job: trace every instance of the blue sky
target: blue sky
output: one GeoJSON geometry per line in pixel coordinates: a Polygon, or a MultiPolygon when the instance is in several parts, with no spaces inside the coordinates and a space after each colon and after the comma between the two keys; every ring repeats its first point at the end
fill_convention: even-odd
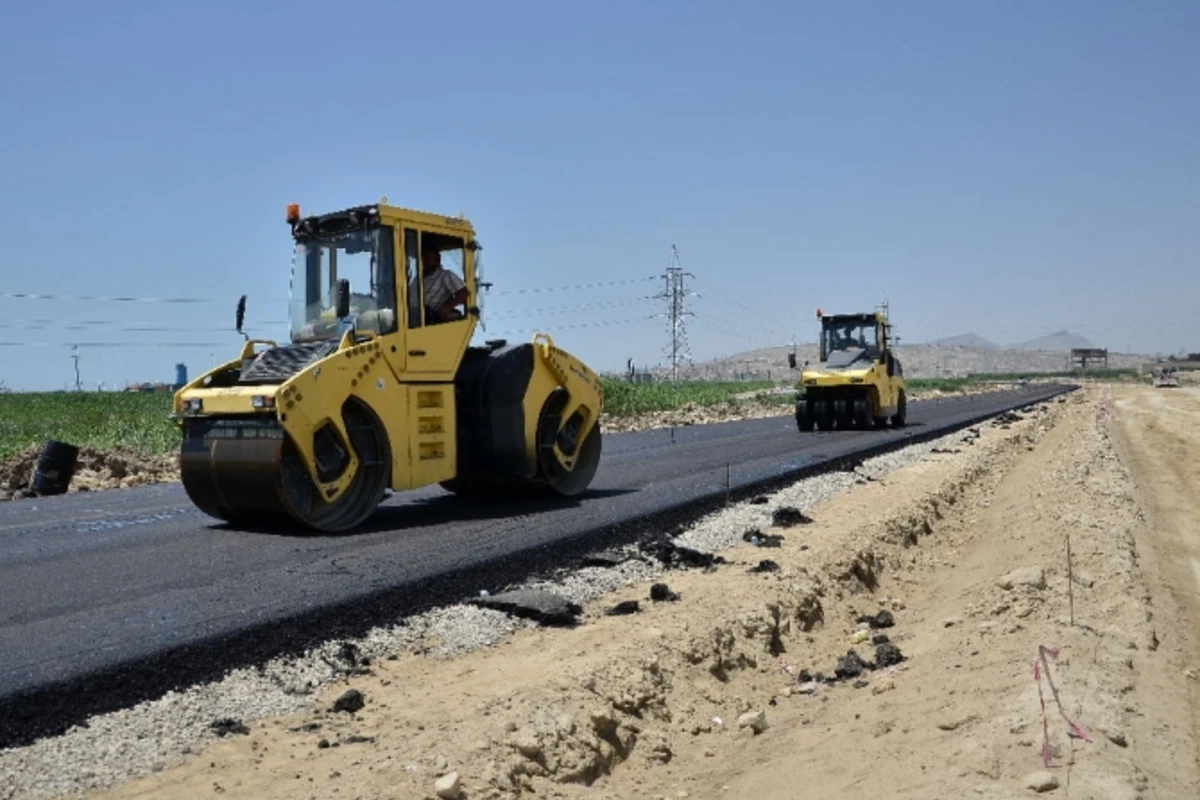
{"type": "Polygon", "coordinates": [[[1102,346],[1146,352],[1200,349],[1200,165],[1194,143],[1200,139],[1200,3],[866,2],[847,4],[788,2],[427,3],[63,2],[9,3],[0,12],[0,121],[0,292],[200,299],[191,303],[0,299],[0,380],[10,388],[60,388],[75,382],[68,344],[78,343],[83,384],[171,379],[178,360],[194,373],[237,350],[233,305],[245,292],[254,333],[285,338],[290,249],[283,209],[293,201],[314,212],[377,200],[470,217],[478,229],[494,294],[487,299],[488,336],[540,327],[600,370],[659,361],[667,335],[656,281],[618,283],[659,274],[674,244],[695,280],[688,337],[696,360],[814,336],[813,310],[868,310],[886,294],[900,335],[913,342],[970,331],[1007,343],[1069,327],[1102,346]],[[617,285],[539,293],[524,290],[595,282],[617,285]]]}

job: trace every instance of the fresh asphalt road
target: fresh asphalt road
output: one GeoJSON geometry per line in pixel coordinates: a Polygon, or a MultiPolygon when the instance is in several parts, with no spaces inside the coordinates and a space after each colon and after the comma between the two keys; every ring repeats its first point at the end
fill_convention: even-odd
{"type": "MultiPolygon", "coordinates": [[[[260,627],[271,628],[288,618],[485,563],[532,547],[553,554],[552,545],[725,490],[727,464],[734,489],[860,449],[1043,400],[1066,388],[1029,386],[1015,391],[961,399],[910,404],[908,428],[801,434],[790,416],[606,436],[601,465],[590,492],[581,498],[533,506],[466,502],[435,488],[395,495],[382,506],[363,531],[339,536],[247,532],[229,528],[193,509],[179,483],[0,503],[0,701],[56,682],[85,680],[111,668],[178,646],[260,627]]],[[[467,593],[492,585],[462,586],[467,593]]]]}

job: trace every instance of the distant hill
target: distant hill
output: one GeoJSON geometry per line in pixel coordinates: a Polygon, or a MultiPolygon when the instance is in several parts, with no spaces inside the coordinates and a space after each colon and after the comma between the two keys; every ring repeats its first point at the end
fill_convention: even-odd
{"type": "Polygon", "coordinates": [[[985,350],[995,350],[1001,348],[992,342],[974,333],[966,333],[938,340],[932,343],[937,346],[946,347],[964,347],[985,350]]]}
{"type": "MultiPolygon", "coordinates": [[[[917,378],[962,376],[976,374],[1059,372],[1069,368],[1069,348],[1074,347],[1092,347],[1086,339],[1063,332],[1024,343],[1019,346],[1001,347],[996,345],[977,347],[903,342],[897,351],[902,361],[906,377],[917,378]]],[[[749,379],[792,380],[796,374],[787,366],[787,355],[791,348],[786,345],[753,350],[696,364],[683,370],[685,378],[716,380],[749,379]]],[[[1110,368],[1141,368],[1154,358],[1145,355],[1110,352],[1108,362],[1110,368]]],[[[797,343],[796,350],[798,363],[818,360],[817,343],[797,343]]],[[[648,370],[660,377],[666,374],[661,365],[648,370]]]]}
{"type": "Polygon", "coordinates": [[[1096,347],[1088,339],[1065,330],[1057,332],[1023,342],[1001,346],[974,333],[966,333],[937,340],[928,344],[938,347],[955,347],[989,351],[1008,350],[1066,352],[1076,348],[1091,348],[1096,347]]]}
{"type": "Polygon", "coordinates": [[[1092,343],[1084,337],[1063,330],[1051,334],[1027,341],[1013,346],[1013,348],[1030,351],[1048,351],[1067,352],[1074,348],[1095,348],[1092,343]]]}

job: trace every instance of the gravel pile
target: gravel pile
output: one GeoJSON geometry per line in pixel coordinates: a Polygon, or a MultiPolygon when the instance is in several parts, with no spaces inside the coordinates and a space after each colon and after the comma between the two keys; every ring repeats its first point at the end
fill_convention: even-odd
{"type": "Polygon", "coordinates": [[[582,605],[624,587],[657,577],[663,570],[658,566],[640,559],[635,547],[626,547],[616,552],[629,553],[630,560],[611,568],[587,567],[561,574],[557,580],[532,581],[522,584],[520,588],[538,589],[553,592],[571,601],[582,605]]]}
{"type": "MultiPolygon", "coordinates": [[[[94,718],[86,729],[78,727],[55,739],[43,740],[27,747],[0,752],[0,800],[82,794],[107,788],[129,778],[168,767],[218,737],[211,724],[220,720],[244,721],[254,727],[254,720],[297,712],[314,704],[314,694],[332,683],[369,668],[371,661],[410,651],[445,658],[493,644],[510,633],[537,625],[494,610],[459,603],[407,619],[400,625],[378,628],[354,642],[332,641],[300,658],[274,660],[260,667],[234,671],[218,682],[199,686],[127,709],[94,718]]],[[[710,554],[739,544],[748,528],[770,529],[775,510],[790,507],[805,512],[868,479],[874,479],[919,460],[935,449],[952,449],[971,436],[964,431],[864,461],[854,472],[836,472],[805,479],[770,496],[765,502],[745,502],[704,517],[676,538],[676,544],[710,554]]],[[[552,591],[582,605],[621,587],[656,578],[663,572],[662,565],[640,558],[636,546],[620,550],[631,558],[613,567],[587,567],[514,587],[552,591]]]]}

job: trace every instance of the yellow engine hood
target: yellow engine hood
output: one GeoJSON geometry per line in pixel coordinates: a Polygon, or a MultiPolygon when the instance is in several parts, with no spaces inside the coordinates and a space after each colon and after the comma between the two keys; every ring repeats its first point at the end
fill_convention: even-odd
{"type": "Polygon", "coordinates": [[[839,385],[849,383],[866,383],[873,369],[869,367],[864,369],[846,370],[806,370],[801,373],[801,384],[807,386],[839,385]]]}

